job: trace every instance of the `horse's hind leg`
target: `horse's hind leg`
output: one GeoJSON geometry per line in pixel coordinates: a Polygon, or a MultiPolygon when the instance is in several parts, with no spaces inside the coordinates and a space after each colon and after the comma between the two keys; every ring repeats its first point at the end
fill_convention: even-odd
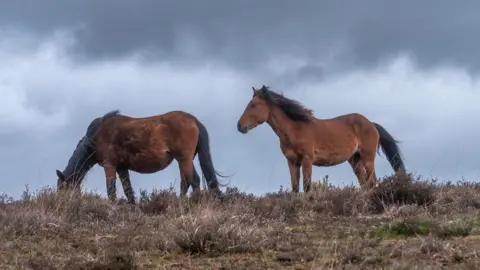
{"type": "Polygon", "coordinates": [[[356,175],[361,188],[364,189],[366,185],[366,169],[364,164],[361,158],[359,153],[355,153],[348,161],[352,168],[355,174],[356,175]]]}
{"type": "Polygon", "coordinates": [[[132,187],[128,169],[123,169],[121,170],[117,170],[120,180],[122,184],[125,195],[126,196],[129,203],[131,204],[135,204],[135,199],[134,192],[132,187]]]}
{"type": "Polygon", "coordinates": [[[372,188],[376,186],[377,178],[376,179],[375,166],[375,157],[376,153],[375,149],[377,148],[372,148],[372,150],[368,150],[362,149],[360,151],[360,157],[362,163],[363,163],[366,173],[365,171],[364,185],[366,189],[372,188]]]}
{"type": "MultiPolygon", "coordinates": [[[[186,179],[187,178],[182,178],[181,183],[181,190],[186,190],[185,195],[191,185],[186,179]]],[[[200,183],[201,179],[195,168],[194,164],[193,167],[193,182],[196,183],[200,183]]],[[[193,186],[192,189],[194,189],[193,186]]]]}
{"type": "Polygon", "coordinates": [[[180,196],[185,196],[187,193],[190,186],[187,182],[185,178],[182,174],[181,170],[180,173],[181,177],[180,184],[180,196]]]}
{"type": "MultiPolygon", "coordinates": [[[[196,170],[195,166],[193,165],[192,164],[193,168],[193,183],[198,183],[198,189],[200,188],[200,184],[201,180],[200,176],[196,170]]],[[[192,188],[194,189],[193,186],[192,188]]],[[[190,187],[190,184],[189,185],[190,187]]]]}
{"type": "Polygon", "coordinates": [[[368,157],[362,158],[364,165],[365,163],[366,175],[366,188],[372,188],[376,186],[377,179],[376,176],[374,165],[374,160],[375,156],[373,154],[373,157],[369,155],[368,157]]]}
{"type": "Polygon", "coordinates": [[[189,186],[191,185],[194,193],[199,191],[200,189],[200,178],[194,167],[193,163],[193,159],[182,159],[180,160],[176,160],[178,161],[181,177],[181,188],[180,195],[182,196],[186,196],[189,186]]]}

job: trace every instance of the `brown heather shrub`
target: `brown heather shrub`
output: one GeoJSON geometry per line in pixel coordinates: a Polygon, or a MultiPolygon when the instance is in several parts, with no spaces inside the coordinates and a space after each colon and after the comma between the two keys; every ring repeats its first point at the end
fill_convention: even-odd
{"type": "Polygon", "coordinates": [[[438,184],[434,181],[422,181],[409,175],[396,174],[380,180],[378,187],[366,192],[352,186],[340,188],[323,181],[309,194],[295,194],[282,189],[260,196],[245,193],[236,188],[227,188],[223,201],[213,198],[204,191],[186,198],[178,198],[173,188],[165,190],[141,191],[134,206],[127,204],[124,199],[112,204],[99,194],[67,192],[60,193],[47,189],[32,193],[27,190],[19,201],[4,195],[0,197],[0,238],[0,264],[9,269],[136,269],[162,268],[191,269],[196,267],[194,261],[208,269],[230,269],[234,263],[240,268],[274,269],[297,266],[305,268],[340,267],[401,266],[396,260],[411,258],[437,263],[441,252],[443,265],[477,264],[473,261],[476,255],[470,252],[466,243],[450,247],[446,245],[480,231],[479,207],[480,189],[475,183],[438,184]],[[399,238],[412,240],[381,245],[380,240],[399,238]],[[418,237],[428,238],[423,243],[418,237]]]}
{"type": "Polygon", "coordinates": [[[380,213],[384,212],[386,206],[393,205],[398,205],[413,204],[421,206],[426,206],[432,204],[436,199],[434,191],[435,191],[435,183],[431,182],[421,181],[420,178],[414,178],[412,174],[397,173],[397,174],[380,179],[378,186],[373,189],[370,193],[370,211],[373,213],[380,213]]]}
{"type": "Polygon", "coordinates": [[[366,200],[364,192],[359,192],[357,188],[348,186],[343,188],[329,187],[328,192],[322,192],[316,195],[311,196],[310,199],[314,204],[314,211],[320,214],[338,216],[352,216],[357,215],[363,213],[368,210],[368,200],[366,200]]]}
{"type": "Polygon", "coordinates": [[[143,213],[150,215],[156,215],[166,213],[168,209],[172,207],[172,204],[174,204],[178,201],[173,187],[171,187],[167,190],[158,190],[154,189],[149,193],[145,190],[141,190],[140,193],[139,206],[143,213]]]}
{"type": "Polygon", "coordinates": [[[269,226],[257,220],[259,219],[250,213],[242,214],[235,211],[239,215],[231,215],[228,211],[216,212],[212,209],[207,209],[194,213],[183,216],[175,220],[175,232],[173,232],[175,243],[180,247],[183,252],[190,253],[220,254],[225,252],[230,253],[255,252],[265,248],[271,247],[275,242],[273,231],[278,230],[275,226],[269,226]]]}

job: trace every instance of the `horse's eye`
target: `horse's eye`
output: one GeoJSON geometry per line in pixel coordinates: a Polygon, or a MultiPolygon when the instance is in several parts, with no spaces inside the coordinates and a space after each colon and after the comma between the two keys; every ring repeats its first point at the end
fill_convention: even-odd
{"type": "Polygon", "coordinates": [[[255,108],[256,104],[252,103],[250,106],[251,108],[255,108]]]}

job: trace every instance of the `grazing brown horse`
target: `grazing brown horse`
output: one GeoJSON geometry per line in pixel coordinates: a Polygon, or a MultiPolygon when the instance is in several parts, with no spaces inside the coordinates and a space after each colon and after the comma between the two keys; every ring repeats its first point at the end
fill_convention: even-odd
{"type": "Polygon", "coordinates": [[[318,119],[313,116],[313,111],[304,107],[299,103],[271,90],[264,85],[258,90],[253,87],[253,97],[245,109],[237,124],[238,131],[244,134],[262,123],[267,122],[280,139],[280,147],[288,162],[290,172],[292,191],[299,193],[300,166],[303,172],[303,184],[304,192],[309,192],[311,187],[312,166],[333,166],[348,161],[355,173],[362,189],[367,189],[375,186],[377,181],[374,167],[375,155],[381,147],[394,171],[405,170],[400,151],[397,145],[397,141],[379,124],[371,122],[361,114],[355,113],[343,115],[329,119],[318,119]]]}
{"type": "Polygon", "coordinates": [[[168,167],[174,159],[178,161],[181,177],[181,196],[185,196],[191,185],[194,193],[200,190],[200,178],[194,167],[193,160],[197,153],[203,174],[210,189],[221,195],[216,175],[221,176],[214,168],[210,152],[208,132],[203,124],[191,114],[180,111],[172,111],[164,114],[140,118],[134,118],[122,115],[116,110],[95,119],[91,122],[84,137],[80,140],[67,165],[63,172],[56,171],[58,178],[57,188],[61,190],[67,187],[78,187],[85,175],[97,163],[105,169],[107,190],[109,199],[113,201],[116,199],[116,179],[118,174],[128,201],[133,204],[135,203],[134,193],[130,181],[129,170],[141,173],[155,173],[168,167]]]}

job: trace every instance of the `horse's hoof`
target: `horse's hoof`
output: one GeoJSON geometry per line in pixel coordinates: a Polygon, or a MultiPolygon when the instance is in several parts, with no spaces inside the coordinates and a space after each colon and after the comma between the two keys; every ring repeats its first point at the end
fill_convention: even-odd
{"type": "Polygon", "coordinates": [[[214,193],[214,197],[218,199],[223,202],[225,198],[225,195],[219,190],[215,190],[214,193]]]}

